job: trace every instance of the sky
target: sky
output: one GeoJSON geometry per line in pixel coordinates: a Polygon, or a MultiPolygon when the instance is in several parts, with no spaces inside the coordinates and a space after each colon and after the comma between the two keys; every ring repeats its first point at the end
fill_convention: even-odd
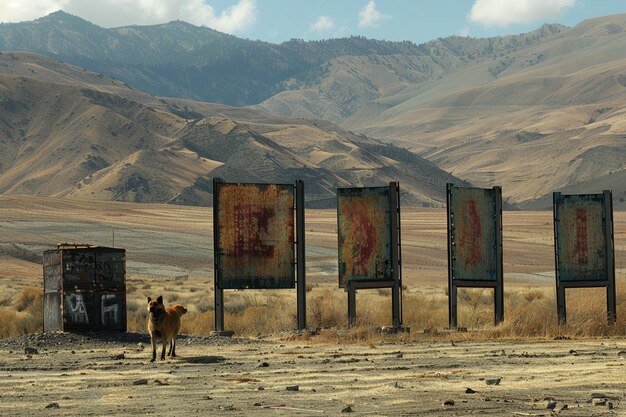
{"type": "Polygon", "coordinates": [[[557,23],[573,26],[588,18],[626,12],[626,0],[0,0],[0,22],[16,22],[33,20],[60,9],[106,28],[133,25],[149,25],[181,20],[200,26],[205,26],[241,37],[279,43],[293,38],[315,40],[358,35],[370,38],[421,43],[437,38],[455,35],[481,37],[523,33],[533,30],[545,23],[557,23]]]}

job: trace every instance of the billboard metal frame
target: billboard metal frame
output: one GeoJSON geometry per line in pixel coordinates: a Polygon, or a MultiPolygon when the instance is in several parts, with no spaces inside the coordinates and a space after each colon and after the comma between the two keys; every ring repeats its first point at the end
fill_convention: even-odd
{"type": "MultiPolygon", "coordinates": [[[[295,182],[295,197],[293,210],[295,210],[295,229],[294,243],[297,302],[297,326],[298,330],[304,330],[306,327],[306,284],[304,222],[305,222],[304,211],[304,186],[303,181],[299,180],[295,182]]],[[[220,178],[213,178],[213,220],[214,266],[214,294],[215,316],[215,331],[219,333],[226,333],[224,323],[224,288],[219,285],[222,271],[220,269],[220,239],[219,210],[220,206],[219,195],[219,188],[223,185],[229,184],[242,185],[273,185],[271,184],[231,183],[226,183],[220,178]]]]}
{"type": "Polygon", "coordinates": [[[555,252],[555,265],[557,308],[557,316],[559,323],[566,323],[566,288],[585,288],[606,287],[607,309],[607,318],[609,323],[612,324],[616,322],[616,293],[615,274],[614,241],[613,211],[612,194],[611,190],[604,190],[601,194],[577,195],[565,195],[558,192],[553,193],[554,234],[555,242],[554,248],[555,252]],[[605,238],[605,256],[606,274],[603,280],[564,280],[559,267],[561,257],[559,242],[561,238],[559,235],[559,223],[561,220],[559,209],[559,203],[571,197],[585,197],[585,196],[601,198],[602,204],[603,228],[602,232],[605,238]]]}
{"type": "MultiPolygon", "coordinates": [[[[398,182],[390,182],[389,187],[390,239],[391,280],[365,280],[351,279],[346,281],[345,291],[348,293],[348,323],[349,327],[353,326],[356,321],[356,291],[360,289],[392,288],[392,320],[393,328],[397,330],[402,329],[402,283],[401,260],[401,235],[400,212],[400,191],[398,182]]],[[[365,187],[368,188],[385,188],[383,187],[365,187]]],[[[339,200],[339,193],[337,197],[339,200]]]]}
{"type": "Polygon", "coordinates": [[[490,189],[480,189],[485,190],[493,191],[493,203],[495,239],[494,257],[495,265],[495,279],[487,279],[479,277],[469,279],[465,278],[461,279],[457,278],[454,267],[454,249],[453,251],[455,226],[454,215],[452,208],[453,188],[457,189],[462,187],[455,187],[454,184],[448,183],[446,187],[447,211],[448,264],[449,310],[449,327],[453,329],[458,327],[458,317],[457,312],[458,308],[457,289],[461,287],[486,288],[494,288],[494,322],[496,325],[503,321],[504,317],[504,297],[503,274],[503,254],[502,221],[502,194],[501,187],[497,186],[490,189]]]}

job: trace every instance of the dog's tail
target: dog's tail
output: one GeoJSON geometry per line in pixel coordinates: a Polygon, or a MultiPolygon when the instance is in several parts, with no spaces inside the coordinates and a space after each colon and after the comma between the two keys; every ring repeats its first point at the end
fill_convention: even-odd
{"type": "Polygon", "coordinates": [[[179,304],[177,304],[171,307],[171,308],[177,315],[181,316],[187,313],[188,310],[183,306],[179,304]]]}

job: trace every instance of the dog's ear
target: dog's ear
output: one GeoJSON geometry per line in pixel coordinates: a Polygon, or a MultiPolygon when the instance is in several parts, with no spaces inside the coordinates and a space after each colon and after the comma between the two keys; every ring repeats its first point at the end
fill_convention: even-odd
{"type": "Polygon", "coordinates": [[[160,304],[163,304],[163,300],[162,296],[160,296],[157,298],[157,302],[160,304]]]}
{"type": "Polygon", "coordinates": [[[148,303],[150,303],[152,299],[150,298],[152,297],[147,297],[148,303]]]}

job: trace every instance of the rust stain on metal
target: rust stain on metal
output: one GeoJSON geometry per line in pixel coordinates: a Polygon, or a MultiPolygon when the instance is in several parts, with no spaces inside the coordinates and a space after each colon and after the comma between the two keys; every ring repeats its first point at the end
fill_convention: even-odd
{"type": "Polygon", "coordinates": [[[219,187],[219,248],[220,288],[292,288],[295,281],[294,258],[294,191],[292,185],[224,184],[219,187]]]}
{"type": "Polygon", "coordinates": [[[389,190],[387,186],[379,188],[352,189],[338,190],[339,256],[339,285],[344,287],[348,280],[356,279],[367,280],[391,280],[390,226],[389,201],[389,190]]]}
{"type": "Polygon", "coordinates": [[[495,197],[494,190],[469,188],[453,188],[451,199],[452,229],[454,279],[487,280],[496,280],[496,252],[495,197]]]}

